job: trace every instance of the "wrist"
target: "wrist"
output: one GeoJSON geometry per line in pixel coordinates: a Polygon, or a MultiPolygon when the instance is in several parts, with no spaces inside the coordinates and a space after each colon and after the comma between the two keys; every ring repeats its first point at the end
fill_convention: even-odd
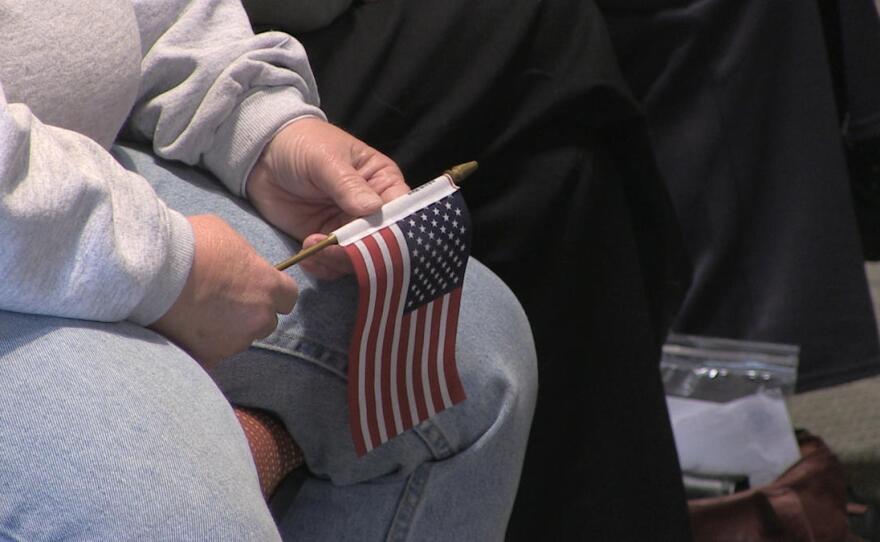
{"type": "Polygon", "coordinates": [[[178,212],[168,209],[168,227],[167,254],[162,266],[155,274],[155,279],[150,283],[145,292],[142,301],[133,310],[127,319],[141,325],[148,325],[154,322],[167,312],[176,301],[185,287],[192,268],[195,256],[195,235],[190,221],[178,212]]]}
{"type": "Polygon", "coordinates": [[[295,154],[294,150],[297,140],[302,139],[309,126],[315,123],[322,124],[327,123],[323,118],[312,115],[305,115],[291,120],[279,128],[268,140],[259,154],[257,159],[245,179],[242,194],[246,199],[251,199],[250,190],[252,183],[264,183],[272,181],[283,166],[279,162],[291,159],[295,154]]]}

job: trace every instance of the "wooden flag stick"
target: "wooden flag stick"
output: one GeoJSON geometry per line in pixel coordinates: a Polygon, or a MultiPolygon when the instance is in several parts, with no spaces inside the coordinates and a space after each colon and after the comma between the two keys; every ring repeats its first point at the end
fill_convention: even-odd
{"type": "MultiPolygon", "coordinates": [[[[302,250],[293,256],[275,265],[275,268],[282,271],[300,262],[306,258],[320,251],[329,246],[337,243],[338,241],[335,235],[330,235],[329,237],[318,243],[306,249],[302,250]]],[[[469,162],[457,165],[444,172],[457,186],[478,168],[478,163],[474,161],[469,162]]]]}
{"type": "Polygon", "coordinates": [[[275,268],[282,271],[298,263],[304,259],[320,251],[329,246],[337,243],[337,239],[335,235],[331,235],[319,243],[302,250],[293,256],[275,265],[275,268]]]}

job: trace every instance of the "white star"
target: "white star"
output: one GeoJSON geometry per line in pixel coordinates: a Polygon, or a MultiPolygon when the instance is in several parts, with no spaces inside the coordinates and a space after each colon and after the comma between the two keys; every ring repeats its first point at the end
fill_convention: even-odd
{"type": "Polygon", "coordinates": [[[453,220],[452,225],[453,223],[453,226],[457,227],[459,223],[458,222],[457,220],[453,220]]]}
{"type": "Polygon", "coordinates": [[[426,214],[424,212],[421,216],[421,218],[423,221],[427,221],[428,218],[426,214]]]}
{"type": "Polygon", "coordinates": [[[460,216],[462,211],[458,208],[455,209],[455,214],[458,216],[460,216]]]}
{"type": "Polygon", "coordinates": [[[438,215],[440,213],[439,209],[437,209],[436,207],[432,209],[432,212],[436,215],[438,215]]]}
{"type": "Polygon", "coordinates": [[[416,226],[416,222],[414,220],[410,219],[409,221],[409,225],[412,227],[414,227],[416,226]]]}

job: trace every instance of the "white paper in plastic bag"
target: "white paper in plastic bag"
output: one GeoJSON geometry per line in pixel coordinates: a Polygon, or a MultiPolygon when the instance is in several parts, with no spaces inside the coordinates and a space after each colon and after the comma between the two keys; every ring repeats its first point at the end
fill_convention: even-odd
{"type": "Polygon", "coordinates": [[[747,475],[751,488],[770,483],[800,458],[800,453],[782,394],[777,390],[763,390],[725,403],[669,396],[667,400],[682,471],[707,475],[747,475]]]}

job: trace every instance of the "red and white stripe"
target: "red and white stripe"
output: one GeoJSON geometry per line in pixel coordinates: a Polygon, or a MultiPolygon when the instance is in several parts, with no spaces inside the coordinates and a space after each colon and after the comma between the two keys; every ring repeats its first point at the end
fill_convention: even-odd
{"type": "Polygon", "coordinates": [[[395,223],[345,246],[354,265],[360,288],[358,317],[351,345],[349,372],[349,397],[350,417],[357,453],[362,455],[435,414],[463,400],[465,396],[455,364],[455,341],[461,292],[458,288],[404,315],[411,268],[408,249],[402,233],[395,223]]]}

